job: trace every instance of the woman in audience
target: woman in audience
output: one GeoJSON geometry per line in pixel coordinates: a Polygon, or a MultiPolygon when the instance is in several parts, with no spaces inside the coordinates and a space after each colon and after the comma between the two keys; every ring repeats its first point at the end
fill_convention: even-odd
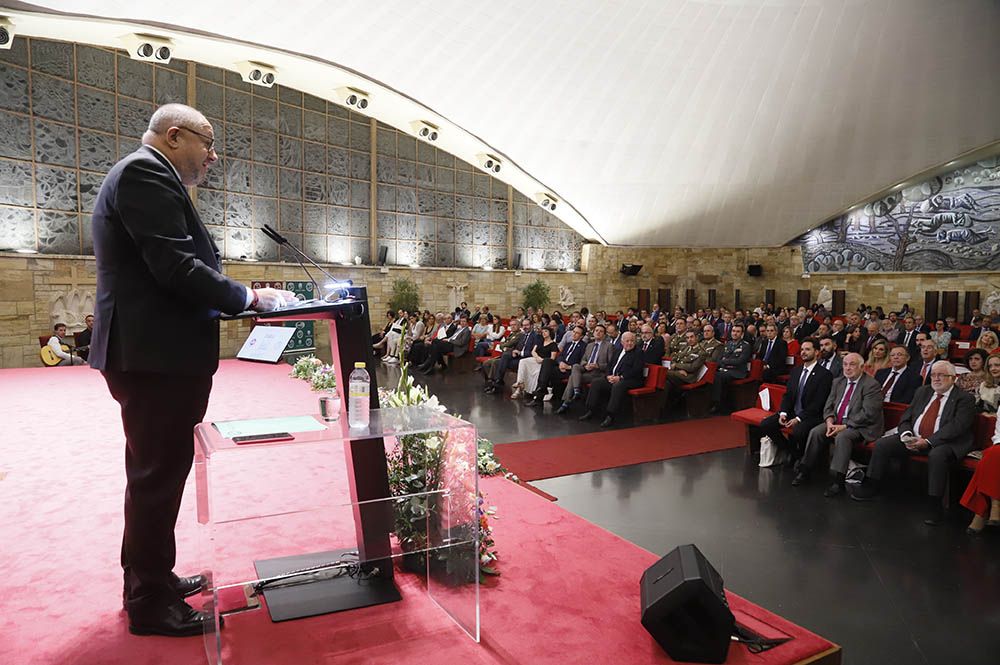
{"type": "Polygon", "coordinates": [[[847,336],[845,348],[848,353],[857,353],[863,355],[864,345],[865,347],[864,341],[861,339],[862,327],[859,325],[851,329],[847,336]]]}
{"type": "Polygon", "coordinates": [[[422,340],[426,329],[424,322],[420,318],[418,312],[414,312],[409,315],[409,321],[404,340],[405,351],[408,356],[413,343],[417,340],[422,340]]]}
{"type": "Polygon", "coordinates": [[[961,505],[973,512],[974,517],[967,529],[968,535],[980,535],[986,526],[1000,527],[1000,444],[1000,420],[997,420],[991,446],[984,450],[981,458],[961,500],[961,505]]]}
{"type": "Polygon", "coordinates": [[[473,327],[471,335],[475,342],[474,353],[476,357],[490,355],[490,345],[486,337],[492,327],[493,319],[493,314],[488,314],[484,317],[480,316],[473,327]]]}
{"type": "Polygon", "coordinates": [[[664,343],[664,347],[666,350],[669,346],[669,342],[670,336],[667,330],[667,324],[664,317],[660,317],[660,321],[656,327],[656,333],[663,339],[664,343]]]}
{"type": "Polygon", "coordinates": [[[998,409],[998,403],[1000,403],[1000,356],[996,355],[988,356],[985,376],[982,382],[976,390],[977,406],[982,412],[996,414],[998,409]]]}
{"type": "Polygon", "coordinates": [[[781,335],[782,339],[786,342],[787,348],[787,356],[795,358],[799,355],[800,345],[799,341],[795,339],[793,328],[789,325],[782,328],[781,335]]]}
{"type": "Polygon", "coordinates": [[[864,372],[874,376],[877,371],[886,367],[890,366],[889,353],[889,345],[887,341],[881,339],[874,342],[869,352],[869,357],[863,367],[864,372]]]}
{"type": "Polygon", "coordinates": [[[937,319],[935,325],[935,329],[929,333],[929,337],[935,344],[937,351],[938,358],[943,360],[947,359],[949,351],[949,346],[951,339],[951,333],[946,330],[946,325],[944,319],[937,319]]]}
{"type": "Polygon", "coordinates": [[[978,339],[976,348],[984,349],[987,353],[992,354],[1000,352],[1000,343],[996,334],[991,331],[986,331],[981,333],[978,339]]]}
{"type": "Polygon", "coordinates": [[[880,327],[880,332],[889,342],[894,343],[898,342],[898,337],[900,333],[899,329],[891,318],[887,318],[882,320],[880,327]]]}
{"type": "Polygon", "coordinates": [[[972,394],[976,394],[979,387],[986,377],[986,362],[988,357],[988,353],[981,349],[972,349],[966,355],[964,361],[970,372],[958,375],[956,385],[961,389],[972,394]]]}
{"type": "Polygon", "coordinates": [[[522,395],[529,395],[535,392],[542,363],[546,357],[554,359],[558,356],[559,350],[551,329],[543,326],[540,330],[542,341],[533,348],[531,357],[522,359],[518,364],[517,377],[511,397],[515,399],[522,395]]]}

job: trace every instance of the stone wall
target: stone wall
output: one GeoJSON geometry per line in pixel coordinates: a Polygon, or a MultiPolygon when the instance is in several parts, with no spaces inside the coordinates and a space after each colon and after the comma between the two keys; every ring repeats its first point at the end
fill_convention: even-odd
{"type": "MultiPolygon", "coordinates": [[[[635,304],[639,288],[649,288],[654,301],[657,288],[672,288],[674,303],[683,303],[685,289],[695,288],[699,306],[706,306],[708,289],[717,289],[718,304],[732,306],[734,289],[740,288],[744,306],[763,301],[765,289],[774,288],[778,304],[794,304],[797,289],[811,289],[815,300],[821,287],[847,290],[849,308],[861,302],[896,308],[905,302],[921,310],[925,290],[979,291],[982,297],[1000,289],[1000,273],[965,273],[950,276],[937,273],[813,274],[811,278],[802,277],[800,249],[793,247],[762,249],[736,249],[630,248],[584,245],[581,272],[492,271],[437,268],[390,268],[383,274],[379,268],[330,266],[330,272],[368,285],[375,326],[389,299],[392,280],[407,276],[419,285],[422,307],[433,311],[449,309],[456,297],[472,305],[486,303],[504,315],[520,303],[521,289],[538,278],[550,284],[555,309],[562,287],[571,291],[574,309],[583,306],[613,310],[635,304]],[[619,274],[620,263],[643,264],[640,274],[632,278],[619,274]],[[747,264],[761,264],[763,277],[747,277],[747,264]]],[[[27,256],[0,253],[0,356],[3,368],[39,366],[37,337],[50,332],[55,316],[71,324],[87,312],[95,286],[93,257],[75,256],[27,256]]],[[[302,279],[300,268],[289,264],[225,262],[226,273],[239,281],[302,279]]],[[[222,356],[233,357],[249,331],[249,321],[222,324],[222,356]]],[[[322,355],[328,355],[329,341],[323,326],[317,326],[317,345],[322,355]]]]}

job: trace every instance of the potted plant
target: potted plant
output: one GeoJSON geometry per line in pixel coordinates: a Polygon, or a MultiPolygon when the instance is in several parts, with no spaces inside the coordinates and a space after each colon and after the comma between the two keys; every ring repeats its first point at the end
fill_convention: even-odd
{"type": "Polygon", "coordinates": [[[522,289],[523,305],[526,310],[530,307],[536,310],[543,309],[549,304],[551,298],[549,285],[539,279],[533,282],[522,289]]]}
{"type": "Polygon", "coordinates": [[[393,281],[391,289],[391,295],[389,301],[389,306],[393,311],[397,311],[401,309],[407,312],[416,311],[419,307],[419,296],[416,284],[411,280],[407,278],[400,278],[393,281]]]}

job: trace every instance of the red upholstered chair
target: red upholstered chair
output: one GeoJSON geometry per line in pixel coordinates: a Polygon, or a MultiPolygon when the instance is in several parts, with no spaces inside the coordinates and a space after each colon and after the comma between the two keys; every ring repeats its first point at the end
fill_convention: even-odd
{"type": "Polygon", "coordinates": [[[754,407],[732,412],[730,417],[738,422],[744,423],[746,427],[746,442],[748,449],[752,451],[755,443],[759,440],[759,436],[754,432],[764,419],[777,412],[786,391],[786,386],[777,384],[761,384],[760,390],[767,390],[769,398],[769,409],[764,409],[758,391],[754,407]]]}
{"type": "Polygon", "coordinates": [[[964,363],[965,357],[972,348],[975,348],[975,342],[954,339],[949,343],[948,359],[955,363],[964,363]]]}
{"type": "Polygon", "coordinates": [[[755,403],[758,386],[762,383],[764,367],[763,360],[751,360],[748,376],[742,379],[736,379],[730,382],[729,387],[729,396],[734,409],[739,409],[748,408],[755,403]]]}
{"type": "Polygon", "coordinates": [[[666,368],[657,364],[647,364],[645,368],[646,380],[642,387],[631,389],[627,392],[633,399],[633,413],[634,421],[649,420],[654,420],[665,402],[666,368]]]}
{"type": "Polygon", "coordinates": [[[685,384],[680,387],[682,397],[684,400],[688,417],[707,417],[711,404],[711,398],[710,387],[714,381],[718,363],[709,361],[705,365],[706,370],[701,379],[689,384],[685,384]]]}

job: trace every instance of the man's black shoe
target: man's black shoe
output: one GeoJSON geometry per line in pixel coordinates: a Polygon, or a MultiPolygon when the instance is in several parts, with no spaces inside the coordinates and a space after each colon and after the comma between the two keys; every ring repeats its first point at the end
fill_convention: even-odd
{"type": "Polygon", "coordinates": [[[198,592],[207,584],[207,578],[203,575],[195,575],[188,577],[175,577],[174,588],[182,597],[188,597],[198,592]]]}
{"type": "Polygon", "coordinates": [[[600,424],[600,427],[605,428],[611,426],[613,423],[613,416],[607,415],[600,424]]]}
{"type": "Polygon", "coordinates": [[[875,499],[878,495],[878,488],[872,483],[866,480],[863,484],[855,487],[851,493],[851,498],[857,501],[870,501],[875,499]]]}
{"type": "MultiPolygon", "coordinates": [[[[135,609],[129,612],[129,632],[135,635],[159,635],[171,637],[183,637],[201,635],[212,622],[212,617],[206,613],[195,610],[183,601],[176,601],[167,605],[149,608],[135,609]]],[[[220,627],[223,620],[220,616],[220,627]]]]}
{"type": "Polygon", "coordinates": [[[836,497],[842,495],[845,491],[845,486],[838,482],[835,482],[828,487],[824,492],[824,497],[829,498],[836,497]]]}
{"type": "Polygon", "coordinates": [[[578,418],[579,421],[586,421],[592,418],[594,414],[593,413],[592,411],[588,410],[583,415],[578,418]]]}
{"type": "Polygon", "coordinates": [[[795,476],[792,481],[792,486],[799,486],[807,482],[809,476],[803,471],[799,471],[795,476]]]}
{"type": "Polygon", "coordinates": [[[927,513],[924,520],[924,524],[930,526],[936,526],[942,523],[945,518],[945,513],[941,497],[928,497],[928,504],[927,513]]]}
{"type": "Polygon", "coordinates": [[[558,409],[556,409],[555,413],[560,415],[566,413],[569,409],[570,405],[566,402],[563,402],[558,409]]]}

